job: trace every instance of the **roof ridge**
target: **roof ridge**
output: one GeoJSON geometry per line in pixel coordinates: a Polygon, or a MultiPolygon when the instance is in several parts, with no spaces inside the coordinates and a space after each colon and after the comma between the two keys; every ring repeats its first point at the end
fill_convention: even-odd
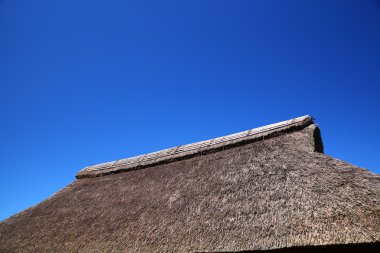
{"type": "Polygon", "coordinates": [[[195,142],[190,144],[182,145],[133,157],[113,161],[89,166],[85,167],[77,173],[76,178],[95,177],[110,174],[134,170],[159,164],[166,163],[188,158],[200,153],[211,151],[211,150],[222,149],[229,146],[234,146],[276,134],[298,129],[303,128],[313,123],[312,117],[308,115],[303,116],[280,122],[240,132],[203,141],[195,142]]]}

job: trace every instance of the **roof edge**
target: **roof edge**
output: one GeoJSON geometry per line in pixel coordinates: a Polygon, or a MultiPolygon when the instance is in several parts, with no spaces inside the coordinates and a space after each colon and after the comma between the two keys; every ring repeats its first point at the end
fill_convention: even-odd
{"type": "Polygon", "coordinates": [[[99,164],[86,167],[78,172],[76,176],[77,179],[95,177],[135,170],[176,161],[190,158],[195,156],[218,151],[238,146],[276,136],[290,132],[300,130],[312,124],[313,124],[313,118],[308,115],[260,127],[229,135],[185,145],[182,145],[167,149],[138,156],[99,164]]]}

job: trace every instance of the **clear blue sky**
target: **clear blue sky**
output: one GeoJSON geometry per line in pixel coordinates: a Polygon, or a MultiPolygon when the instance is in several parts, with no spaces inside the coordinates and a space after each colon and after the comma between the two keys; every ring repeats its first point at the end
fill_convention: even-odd
{"type": "Polygon", "coordinates": [[[189,1],[100,1],[0,0],[0,210],[0,220],[38,203],[73,181],[77,171],[88,165],[123,158],[232,133],[308,114],[314,116],[321,129],[327,154],[380,173],[379,133],[380,95],[380,0],[306,1],[302,0],[222,1],[193,0],[189,1]]]}

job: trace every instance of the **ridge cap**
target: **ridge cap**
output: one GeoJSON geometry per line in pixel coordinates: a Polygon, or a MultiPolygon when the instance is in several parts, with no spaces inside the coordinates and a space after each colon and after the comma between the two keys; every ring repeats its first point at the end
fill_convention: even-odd
{"type": "Polygon", "coordinates": [[[258,139],[283,133],[283,132],[292,131],[305,128],[313,123],[313,118],[309,115],[303,116],[284,121],[255,128],[211,139],[178,146],[136,156],[88,166],[80,170],[76,175],[77,179],[83,178],[103,176],[105,175],[129,171],[152,166],[159,164],[167,163],[192,157],[200,153],[223,149],[227,147],[243,145],[244,143],[251,142],[258,139]]]}

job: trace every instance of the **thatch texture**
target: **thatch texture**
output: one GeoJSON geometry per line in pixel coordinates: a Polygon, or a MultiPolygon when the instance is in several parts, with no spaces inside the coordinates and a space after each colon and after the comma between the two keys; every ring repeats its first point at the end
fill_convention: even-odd
{"type": "Polygon", "coordinates": [[[43,202],[0,223],[0,252],[86,252],[227,252],[274,249],[314,245],[380,245],[380,176],[363,169],[320,153],[322,145],[316,125],[309,124],[298,128],[254,142],[243,143],[213,152],[127,172],[94,177],[85,177],[78,179],[59,192],[43,202]]]}

